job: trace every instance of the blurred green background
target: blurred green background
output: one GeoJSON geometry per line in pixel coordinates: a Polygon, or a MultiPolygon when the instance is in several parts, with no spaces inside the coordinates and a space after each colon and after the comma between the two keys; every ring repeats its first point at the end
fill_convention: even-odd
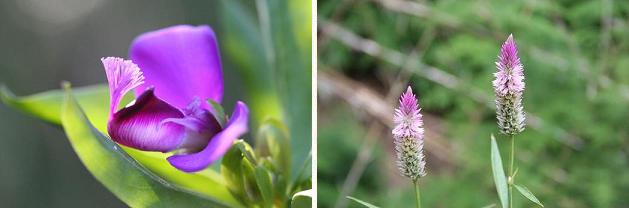
{"type": "MultiPolygon", "coordinates": [[[[260,24],[262,15],[258,14],[255,1],[207,0],[176,1],[156,0],[147,1],[61,0],[42,1],[34,0],[0,1],[0,82],[6,85],[18,95],[26,95],[53,89],[59,89],[61,80],[68,80],[76,87],[107,82],[99,58],[107,56],[127,57],[128,48],[133,38],[142,33],[178,24],[209,24],[217,33],[222,58],[226,92],[223,104],[227,112],[231,111],[236,100],[245,100],[252,112],[251,132],[255,132],[257,124],[270,116],[284,120],[290,128],[294,156],[293,163],[301,165],[310,150],[310,109],[311,5],[310,0],[287,1],[288,13],[271,14],[267,23],[276,23],[280,21],[288,24],[268,25],[260,24]],[[292,62],[286,63],[286,56],[263,53],[268,51],[293,55],[292,62]],[[279,42],[271,38],[282,38],[286,41],[276,45],[264,45],[279,42]],[[309,96],[287,96],[307,91],[309,96]],[[289,122],[302,117],[304,122],[289,122]],[[297,80],[304,86],[294,87],[297,80]]],[[[0,199],[3,207],[121,207],[126,206],[96,181],[82,165],[70,146],[62,130],[0,104],[0,199]]]]}
{"type": "MultiPolygon", "coordinates": [[[[399,175],[395,167],[391,134],[393,109],[397,104],[398,97],[409,83],[418,95],[425,121],[428,176],[421,179],[423,207],[482,207],[498,203],[490,166],[490,134],[498,134],[495,116],[491,83],[500,46],[510,33],[514,35],[524,67],[526,86],[523,103],[527,116],[527,129],[516,137],[517,173],[516,181],[527,186],[548,207],[628,207],[629,173],[629,2],[609,0],[591,1],[576,0],[548,1],[529,0],[507,1],[494,0],[466,1],[444,0],[440,1],[372,0],[320,0],[318,6],[318,200],[320,207],[361,207],[344,198],[348,195],[385,207],[414,207],[414,193],[410,182],[399,175]]],[[[497,135],[503,158],[508,158],[508,142],[503,135],[497,135]]],[[[535,207],[526,199],[518,195],[513,204],[517,207],[535,207]]]]}

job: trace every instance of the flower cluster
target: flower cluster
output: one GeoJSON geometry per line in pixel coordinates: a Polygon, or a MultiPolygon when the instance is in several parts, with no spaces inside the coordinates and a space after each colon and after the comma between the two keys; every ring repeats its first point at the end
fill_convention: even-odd
{"type": "Polygon", "coordinates": [[[502,46],[500,54],[496,63],[498,72],[494,73],[495,79],[493,82],[493,86],[496,94],[496,111],[498,123],[501,133],[508,135],[514,135],[523,131],[525,127],[524,125],[525,117],[522,104],[522,97],[525,86],[524,79],[523,67],[518,56],[517,46],[511,34],[502,46]]]}
{"type": "Polygon", "coordinates": [[[401,173],[415,182],[420,178],[426,175],[425,168],[425,164],[426,164],[423,152],[424,137],[424,133],[422,117],[417,100],[410,86],[400,99],[400,107],[395,110],[394,121],[395,127],[392,131],[394,140],[398,167],[401,173]]]}

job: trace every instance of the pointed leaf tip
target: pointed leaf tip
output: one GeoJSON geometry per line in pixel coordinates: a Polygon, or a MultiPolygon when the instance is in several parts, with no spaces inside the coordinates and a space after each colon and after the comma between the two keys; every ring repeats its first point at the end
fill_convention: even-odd
{"type": "Polygon", "coordinates": [[[544,207],[544,206],[534,195],[529,189],[524,186],[515,184],[516,189],[524,196],[531,201],[537,204],[542,207],[544,207]]]}

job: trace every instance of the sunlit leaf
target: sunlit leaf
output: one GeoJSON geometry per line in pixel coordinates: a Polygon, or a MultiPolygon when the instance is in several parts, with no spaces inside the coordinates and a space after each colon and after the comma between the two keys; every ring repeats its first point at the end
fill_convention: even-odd
{"type": "Polygon", "coordinates": [[[79,157],[91,174],[120,199],[132,207],[228,207],[214,199],[204,197],[198,194],[177,187],[150,172],[132,158],[115,143],[95,129],[89,122],[79,105],[72,95],[68,86],[61,110],[61,118],[62,124],[72,146],[79,157]]]}
{"type": "Polygon", "coordinates": [[[544,207],[544,206],[534,195],[529,189],[524,186],[515,184],[515,186],[518,191],[524,196],[531,201],[537,204],[542,207],[544,207]]]}
{"type": "Polygon", "coordinates": [[[508,190],[507,183],[504,171],[500,154],[495,138],[492,133],[491,138],[491,159],[492,169],[494,180],[501,204],[503,208],[508,208],[508,190]]]}

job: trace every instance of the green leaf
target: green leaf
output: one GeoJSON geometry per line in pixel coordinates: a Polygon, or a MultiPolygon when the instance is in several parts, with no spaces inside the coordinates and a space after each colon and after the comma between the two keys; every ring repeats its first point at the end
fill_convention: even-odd
{"type": "Polygon", "coordinates": [[[228,205],[231,207],[242,207],[243,205],[231,194],[227,188],[227,185],[221,174],[211,169],[206,169],[200,172],[190,173],[183,172],[175,168],[168,163],[166,159],[170,154],[167,154],[155,152],[146,152],[124,147],[122,148],[132,157],[152,172],[167,180],[167,181],[180,187],[188,189],[210,197],[215,198],[228,205]]]}
{"type": "Polygon", "coordinates": [[[504,171],[500,154],[495,138],[492,133],[491,138],[491,157],[492,169],[494,180],[501,204],[503,208],[508,208],[508,190],[507,183],[504,171]]]}
{"type": "Polygon", "coordinates": [[[527,198],[531,201],[537,204],[542,207],[544,207],[544,206],[534,195],[529,189],[524,186],[519,185],[515,184],[516,189],[524,196],[527,198]]]}
{"type": "Polygon", "coordinates": [[[291,198],[291,208],[308,208],[312,207],[312,198],[313,192],[312,188],[307,190],[301,191],[294,194],[291,198]]]}
{"type": "Polygon", "coordinates": [[[264,206],[261,207],[264,207],[271,208],[273,203],[273,185],[271,176],[268,170],[262,166],[260,165],[256,167],[255,168],[255,173],[257,185],[262,196],[262,198],[264,206]]]}
{"type": "MultiPolygon", "coordinates": [[[[146,168],[171,183],[180,187],[191,190],[210,197],[218,199],[234,208],[243,206],[232,195],[228,190],[222,176],[216,172],[208,169],[197,173],[188,173],[182,172],[171,166],[166,159],[170,154],[140,151],[122,146],[123,150],[146,168]]],[[[52,90],[27,96],[19,97],[15,96],[5,85],[0,88],[0,99],[9,106],[22,112],[36,117],[55,125],[61,125],[61,109],[64,98],[64,92],[61,90],[52,90]]],[[[109,108],[109,88],[105,85],[95,85],[84,87],[76,88],[72,94],[85,113],[91,124],[95,126],[100,132],[106,132],[106,125],[109,108]]],[[[133,96],[128,94],[121,103],[125,104],[133,100],[133,96]]]]}
{"type": "Polygon", "coordinates": [[[171,184],[147,170],[124,151],[118,145],[95,129],[89,122],[79,105],[72,95],[70,89],[66,86],[66,93],[61,112],[61,119],[63,127],[76,153],[92,175],[120,199],[132,207],[228,207],[217,201],[177,187],[171,184]]]}
{"type": "Polygon", "coordinates": [[[213,114],[221,126],[224,127],[227,121],[226,116],[226,115],[222,106],[218,103],[212,100],[208,100],[209,105],[210,103],[211,110],[213,114]]]}
{"type": "Polygon", "coordinates": [[[366,202],[355,198],[350,196],[347,196],[347,198],[356,202],[369,208],[379,208],[379,207],[366,202]]]}

